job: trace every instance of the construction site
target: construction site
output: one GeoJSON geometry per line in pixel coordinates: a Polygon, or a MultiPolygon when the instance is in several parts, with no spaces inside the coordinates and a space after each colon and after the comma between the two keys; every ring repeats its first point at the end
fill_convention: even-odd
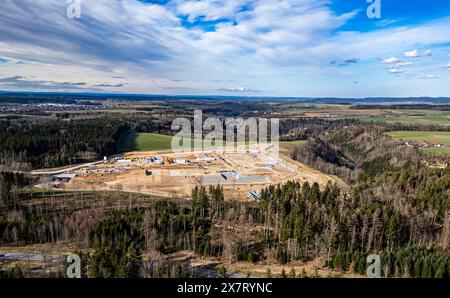
{"type": "Polygon", "coordinates": [[[47,186],[68,190],[112,190],[141,193],[164,197],[188,199],[194,186],[223,186],[227,199],[240,200],[259,200],[260,190],[270,185],[290,181],[317,183],[322,187],[329,181],[337,181],[336,177],[326,175],[297,162],[282,154],[280,156],[274,154],[267,146],[256,150],[234,150],[230,152],[217,150],[193,152],[181,152],[177,153],[165,151],[139,152],[132,152],[110,158],[106,158],[102,161],[82,167],[53,176],[52,182],[47,186]]]}

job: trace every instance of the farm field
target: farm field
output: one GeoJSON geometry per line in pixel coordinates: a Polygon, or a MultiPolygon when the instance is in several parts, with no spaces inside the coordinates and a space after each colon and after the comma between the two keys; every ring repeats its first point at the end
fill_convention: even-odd
{"type": "Polygon", "coordinates": [[[293,145],[302,145],[306,143],[308,141],[304,140],[296,140],[294,141],[283,141],[279,142],[282,144],[293,145]]]}
{"type": "MultiPolygon", "coordinates": [[[[146,151],[157,151],[168,150],[172,149],[171,144],[173,136],[153,133],[139,133],[134,131],[130,131],[121,136],[118,142],[118,151],[121,153],[127,152],[146,151]]],[[[191,147],[202,145],[201,141],[195,144],[194,139],[191,139],[191,147]]]]}
{"type": "Polygon", "coordinates": [[[387,134],[397,140],[401,140],[405,141],[409,140],[411,141],[426,142],[432,142],[434,141],[446,145],[446,148],[419,148],[425,152],[433,154],[443,154],[450,155],[450,132],[421,131],[395,131],[387,134]]]}
{"type": "Polygon", "coordinates": [[[280,141],[280,153],[290,156],[293,151],[294,150],[301,147],[302,146],[308,141],[305,140],[297,140],[293,141],[280,141]]]}
{"type": "MultiPolygon", "coordinates": [[[[173,136],[153,133],[140,133],[133,131],[129,131],[120,137],[118,144],[118,151],[121,153],[129,152],[156,151],[170,150],[173,136]]],[[[191,146],[202,146],[201,140],[197,143],[191,138],[191,146]]],[[[213,146],[215,144],[213,141],[213,146]]]]}
{"type": "MultiPolygon", "coordinates": [[[[171,146],[172,136],[165,135],[152,133],[140,133],[133,131],[129,131],[120,137],[118,144],[118,150],[120,153],[136,151],[151,151],[170,150],[171,146]]],[[[294,146],[303,145],[306,141],[301,140],[297,141],[281,141],[280,145],[284,147],[290,147],[294,146]]],[[[240,144],[239,142],[234,144],[240,144]]]]}
{"type": "MultiPolygon", "coordinates": [[[[398,122],[408,124],[438,125],[446,126],[450,126],[450,112],[446,111],[422,110],[387,110],[382,113],[378,115],[371,115],[361,116],[355,115],[354,118],[365,122],[376,121],[388,123],[396,123],[398,122]]],[[[350,116],[345,118],[351,118],[350,116]]]]}
{"type": "Polygon", "coordinates": [[[120,137],[118,144],[118,152],[143,151],[151,151],[166,150],[171,149],[171,144],[172,136],[165,135],[152,133],[138,133],[134,131],[129,131],[120,137]]]}
{"type": "Polygon", "coordinates": [[[353,109],[346,105],[312,105],[291,103],[289,104],[279,105],[278,108],[285,108],[281,114],[292,117],[302,117],[323,118],[331,120],[348,119],[356,119],[365,122],[403,123],[408,124],[435,125],[450,126],[450,111],[415,109],[389,109],[389,107],[377,109],[353,109]]]}

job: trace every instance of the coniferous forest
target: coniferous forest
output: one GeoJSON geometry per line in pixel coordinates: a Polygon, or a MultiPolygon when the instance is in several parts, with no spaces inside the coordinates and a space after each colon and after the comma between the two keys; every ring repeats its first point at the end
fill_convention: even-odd
{"type": "Polygon", "coordinates": [[[326,291],[361,296],[424,291],[450,287],[450,85],[450,0],[0,0],[0,280],[15,293],[27,288],[37,292],[75,295],[107,290],[124,297],[133,290],[153,294],[155,289],[172,296],[261,295],[326,291]],[[35,278],[54,278],[64,284],[61,291],[42,282],[32,283],[35,278]],[[87,287],[64,285],[83,277],[87,287]]]}
{"type": "MultiPolygon", "coordinates": [[[[346,183],[345,187],[330,182],[324,188],[315,183],[288,182],[263,188],[260,201],[229,200],[220,186],[193,188],[190,200],[169,199],[134,193],[99,191],[59,191],[34,189],[38,178],[16,170],[67,165],[81,160],[115,153],[118,139],[127,130],[167,132],[170,121],[149,121],[148,116],[134,115],[68,121],[12,119],[0,120],[0,139],[1,163],[4,169],[0,174],[0,247],[8,247],[67,244],[83,258],[83,277],[188,277],[209,275],[209,271],[192,267],[190,263],[179,259],[180,254],[217,260],[229,264],[241,262],[258,266],[285,266],[287,270],[294,263],[318,262],[320,268],[344,274],[364,275],[367,267],[366,256],[374,253],[380,255],[382,262],[382,276],[389,277],[449,278],[450,274],[449,248],[450,240],[450,171],[448,167],[434,167],[429,164],[446,161],[446,157],[427,156],[420,151],[402,146],[384,134],[395,126],[376,123],[364,124],[355,120],[332,121],[308,119],[282,120],[281,131],[283,140],[307,139],[306,144],[293,150],[290,157],[322,172],[339,177],[346,183]]],[[[31,274],[23,267],[0,272],[3,276],[26,277],[31,274]]],[[[293,270],[280,275],[304,277],[317,275],[293,270]]],[[[61,259],[53,276],[64,277],[65,262],[61,259]]],[[[226,267],[217,267],[214,274],[226,275],[226,267]]],[[[268,269],[267,276],[274,276],[268,269]]]]}

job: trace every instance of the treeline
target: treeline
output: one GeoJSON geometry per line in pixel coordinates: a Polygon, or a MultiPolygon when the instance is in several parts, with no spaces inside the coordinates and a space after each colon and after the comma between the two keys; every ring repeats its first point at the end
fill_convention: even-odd
{"type": "Polygon", "coordinates": [[[304,146],[293,153],[294,158],[324,172],[336,175],[346,180],[352,187],[346,199],[335,197],[340,209],[333,211],[332,204],[320,207],[328,220],[332,219],[329,232],[325,229],[321,233],[337,235],[329,242],[323,241],[319,246],[327,246],[330,251],[327,255],[328,264],[333,267],[344,269],[352,268],[357,272],[362,272],[364,257],[370,252],[381,252],[395,259],[383,273],[387,276],[402,276],[427,277],[448,276],[448,261],[447,257],[450,239],[450,168],[430,168],[421,163],[428,158],[422,153],[400,145],[384,135],[385,128],[376,126],[360,126],[347,129],[312,139],[304,146]],[[418,257],[411,257],[416,252],[418,257]]]}
{"type": "Polygon", "coordinates": [[[305,163],[326,173],[337,175],[352,185],[353,196],[368,200],[380,200],[406,202],[419,212],[432,212],[441,224],[450,206],[450,168],[430,168],[421,163],[427,158],[423,153],[400,145],[384,135],[382,130],[376,128],[360,127],[341,132],[330,134],[327,138],[313,139],[304,146],[293,153],[293,158],[305,163]]]}
{"type": "Polygon", "coordinates": [[[154,120],[156,119],[143,115],[132,115],[112,116],[107,115],[99,117],[66,121],[62,120],[47,120],[9,119],[0,120],[0,165],[13,170],[27,170],[32,168],[55,167],[77,163],[86,160],[92,160],[100,158],[105,155],[115,154],[117,150],[117,144],[119,137],[129,129],[145,132],[170,132],[170,124],[169,119],[154,120]]]}
{"type": "Polygon", "coordinates": [[[36,123],[28,121],[0,121],[0,163],[15,168],[20,168],[55,167],[75,163],[78,159],[82,159],[86,156],[96,158],[102,155],[108,155],[114,153],[116,149],[116,141],[121,134],[127,130],[126,126],[123,122],[108,117],[95,119],[88,119],[66,122],[68,121],[47,121],[40,123],[36,123]]]}
{"type": "Polygon", "coordinates": [[[79,249],[93,251],[84,255],[83,260],[87,265],[85,275],[93,277],[129,277],[194,276],[193,271],[185,264],[167,263],[162,256],[181,251],[190,251],[202,256],[213,256],[229,262],[241,261],[264,264],[287,264],[292,261],[324,260],[323,265],[340,270],[364,274],[366,266],[365,257],[372,253],[380,253],[384,267],[383,275],[396,277],[419,276],[448,277],[449,270],[448,247],[450,236],[450,218],[448,201],[444,205],[437,199],[449,190],[438,178],[434,185],[430,185],[427,191],[429,198],[424,200],[377,198],[367,196],[364,192],[344,193],[335,185],[329,184],[322,190],[315,184],[291,182],[262,190],[260,203],[233,202],[225,201],[222,187],[200,187],[193,189],[191,201],[134,199],[140,195],[123,194],[116,197],[112,194],[76,194],[54,193],[21,195],[17,205],[1,209],[0,222],[0,241],[2,245],[68,242],[75,243],[79,249]]]}
{"type": "MultiPolygon", "coordinates": [[[[313,137],[303,146],[295,150],[292,154],[292,158],[329,174],[337,175],[350,183],[354,183],[358,180],[359,176],[370,163],[375,163],[383,161],[383,166],[400,167],[407,163],[414,167],[419,168],[423,155],[419,152],[401,145],[384,134],[386,128],[375,125],[366,125],[362,126],[352,126],[318,137],[313,137]]],[[[382,173],[384,169],[379,167],[378,172],[382,173]]]]}
{"type": "Polygon", "coordinates": [[[0,244],[4,245],[9,244],[21,245],[51,243],[55,243],[59,241],[85,241],[89,244],[90,225],[94,224],[104,216],[104,212],[98,209],[88,209],[81,211],[74,209],[59,209],[47,210],[40,205],[33,207],[29,207],[19,206],[15,208],[3,209],[0,215],[0,244]]]}
{"type": "Polygon", "coordinates": [[[348,119],[330,120],[318,118],[310,117],[304,117],[306,118],[284,119],[280,120],[280,139],[284,141],[301,140],[308,140],[309,138],[316,137],[320,135],[325,135],[325,132],[330,133],[340,131],[346,129],[347,127],[371,125],[355,119],[348,119]]]}
{"type": "Polygon", "coordinates": [[[359,104],[353,105],[352,104],[351,109],[360,109],[365,110],[369,109],[380,110],[392,109],[405,110],[431,110],[450,111],[450,104],[419,104],[415,103],[417,104],[359,104]]]}
{"type": "Polygon", "coordinates": [[[151,213],[146,212],[145,217],[150,224],[146,229],[145,235],[151,235],[149,229],[155,233],[153,236],[159,239],[152,244],[153,248],[165,253],[182,250],[191,250],[202,255],[219,255],[222,250],[222,245],[214,245],[211,240],[210,232],[213,221],[219,220],[223,217],[225,205],[223,193],[223,188],[219,187],[209,187],[209,193],[205,187],[196,187],[192,192],[192,200],[190,206],[185,206],[169,201],[162,201],[157,203],[151,213]]]}
{"type": "Polygon", "coordinates": [[[90,277],[100,277],[107,278],[111,277],[120,278],[129,278],[138,277],[140,268],[142,264],[142,257],[141,253],[144,245],[144,238],[141,232],[141,227],[142,217],[140,213],[133,210],[126,212],[116,212],[97,224],[93,233],[94,251],[89,261],[90,277]]]}
{"type": "Polygon", "coordinates": [[[32,180],[25,175],[21,173],[6,172],[0,171],[0,207],[3,207],[13,205],[18,201],[21,191],[24,186],[28,186],[32,180]]]}
{"type": "Polygon", "coordinates": [[[86,192],[36,191],[32,189],[23,189],[15,185],[18,190],[13,203],[0,205],[0,245],[24,245],[61,242],[62,241],[70,241],[79,245],[83,248],[92,247],[91,234],[96,224],[105,218],[109,212],[131,209],[139,206],[143,208],[150,206],[152,201],[146,195],[134,195],[118,192],[114,193],[106,192],[86,192]]]}
{"type": "MultiPolygon", "coordinates": [[[[448,249],[450,233],[450,209],[447,201],[446,206],[437,206],[440,210],[436,210],[430,201],[423,201],[426,212],[421,212],[407,199],[395,201],[372,198],[364,198],[356,193],[350,197],[341,194],[339,189],[334,185],[328,185],[322,193],[316,183],[312,185],[290,182],[277,187],[270,187],[262,192],[261,209],[266,225],[272,229],[267,232],[267,238],[273,237],[278,262],[285,263],[299,259],[305,260],[323,257],[336,268],[348,269],[352,263],[358,273],[363,271],[362,259],[372,252],[384,252],[395,255],[400,254],[406,257],[402,260],[401,270],[389,269],[388,276],[403,276],[406,268],[411,268],[410,261],[402,251],[411,246],[419,245],[423,259],[413,261],[422,264],[425,258],[433,259],[433,268],[441,268],[439,274],[434,270],[421,268],[417,270],[432,270],[428,274],[448,276],[449,260],[445,253],[448,249]],[[424,249],[435,246],[435,250],[424,249]],[[436,252],[440,257],[433,257],[436,252]],[[436,216],[441,212],[443,217],[436,216]],[[270,235],[271,230],[274,234],[270,235]]],[[[412,277],[417,275],[413,272],[407,271],[412,277]]]]}
{"type": "Polygon", "coordinates": [[[74,98],[69,96],[59,95],[41,94],[37,94],[13,93],[7,93],[3,94],[0,94],[0,101],[3,103],[27,104],[38,103],[55,103],[55,102],[63,104],[73,104],[77,103],[77,99],[82,99],[80,98],[74,98]]]}
{"type": "MultiPolygon", "coordinates": [[[[380,254],[381,264],[381,273],[383,277],[424,278],[446,278],[450,277],[450,264],[448,255],[441,250],[433,248],[429,249],[416,245],[411,245],[393,252],[389,251],[384,251],[380,254]]],[[[359,251],[350,251],[345,253],[337,252],[328,263],[330,267],[344,271],[349,271],[365,275],[367,266],[366,260],[367,254],[359,251]]]]}
{"type": "Polygon", "coordinates": [[[364,274],[367,267],[366,258],[368,254],[377,253],[381,255],[384,275],[391,277],[449,277],[448,241],[450,234],[450,217],[448,207],[433,206],[431,201],[424,203],[427,212],[419,213],[415,204],[406,199],[401,202],[366,199],[356,195],[346,195],[335,185],[329,184],[322,192],[317,184],[290,182],[281,185],[269,187],[261,191],[261,204],[229,202],[223,200],[223,190],[219,187],[199,187],[193,190],[191,204],[164,200],[158,201],[151,207],[115,215],[98,224],[94,233],[93,243],[101,243],[95,246],[94,257],[89,261],[100,264],[108,264],[107,274],[99,274],[104,277],[114,272],[120,276],[129,276],[123,272],[137,272],[136,264],[141,263],[140,276],[145,275],[141,258],[144,251],[157,251],[165,255],[179,251],[193,251],[198,255],[219,257],[223,260],[286,264],[296,260],[307,261],[315,259],[323,259],[326,266],[347,272],[364,274]],[[432,211],[436,208],[444,208],[444,218],[437,217],[432,211]],[[253,235],[244,229],[258,230],[253,235]]]}
{"type": "Polygon", "coordinates": [[[397,123],[386,124],[385,126],[385,130],[386,132],[395,131],[437,131],[450,132],[450,126],[444,125],[430,124],[426,125],[422,124],[409,124],[401,123],[397,123]]]}
{"type": "MultiPolygon", "coordinates": [[[[147,251],[149,246],[144,235],[148,222],[144,222],[146,212],[141,208],[137,208],[111,212],[103,219],[96,224],[92,232],[90,237],[93,244],[92,251],[86,252],[79,250],[73,251],[81,258],[81,275],[85,278],[136,278],[140,277],[147,278],[168,278],[197,277],[214,272],[212,269],[205,273],[200,269],[193,268],[190,263],[161,258],[145,258],[143,254],[147,251]]],[[[59,276],[64,277],[66,272],[60,272],[59,276]]]]}

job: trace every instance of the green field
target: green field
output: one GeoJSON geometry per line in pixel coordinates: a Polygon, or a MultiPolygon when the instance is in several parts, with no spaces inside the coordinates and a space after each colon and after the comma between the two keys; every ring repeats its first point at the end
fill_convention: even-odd
{"type": "MultiPolygon", "coordinates": [[[[172,136],[152,133],[138,133],[134,131],[129,131],[120,137],[118,143],[118,151],[122,153],[124,152],[139,151],[147,151],[170,150],[171,148],[172,136]]],[[[189,139],[191,140],[191,147],[194,148],[195,146],[200,147],[209,148],[208,143],[203,144],[202,140],[189,139]]],[[[240,144],[240,142],[234,142],[233,145],[240,144]]],[[[215,146],[215,142],[213,141],[211,146],[215,146]]]]}
{"type": "Polygon", "coordinates": [[[408,124],[438,125],[446,126],[450,126],[450,112],[446,111],[422,110],[389,110],[389,112],[382,114],[378,116],[357,116],[353,117],[362,121],[376,121],[388,123],[394,123],[398,122],[408,124]]]}
{"type": "Polygon", "coordinates": [[[450,155],[450,132],[421,131],[395,131],[387,134],[393,138],[397,140],[401,140],[406,141],[408,140],[422,142],[430,142],[435,141],[442,144],[446,144],[446,148],[420,148],[425,152],[436,154],[443,154],[450,155]]]}
{"type": "Polygon", "coordinates": [[[304,140],[297,140],[293,141],[280,141],[280,144],[283,145],[283,144],[290,145],[302,145],[306,143],[308,141],[304,140]]]}
{"type": "Polygon", "coordinates": [[[118,152],[143,151],[150,151],[167,150],[171,149],[171,144],[172,136],[158,134],[152,133],[138,133],[134,131],[129,131],[120,137],[118,144],[118,152]]]}
{"type": "MultiPolygon", "coordinates": [[[[119,138],[118,145],[118,151],[121,153],[125,152],[138,151],[147,151],[170,150],[171,148],[172,136],[152,133],[139,133],[135,131],[128,131],[119,138]]],[[[281,141],[280,144],[283,145],[302,145],[307,141],[281,141]]],[[[242,142],[234,142],[233,145],[242,144],[242,142]]],[[[202,146],[202,142],[200,141],[195,145],[202,146]]],[[[204,144],[204,149],[208,149],[207,143],[204,144]]],[[[190,142],[192,142],[192,147],[194,147],[194,140],[190,142]]],[[[213,141],[213,147],[216,143],[213,141]]],[[[249,141],[244,143],[249,144],[249,141]]]]}

